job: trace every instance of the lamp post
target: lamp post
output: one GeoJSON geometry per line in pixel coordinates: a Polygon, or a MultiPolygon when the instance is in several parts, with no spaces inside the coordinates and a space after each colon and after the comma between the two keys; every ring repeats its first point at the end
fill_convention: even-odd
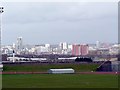
{"type": "Polygon", "coordinates": [[[0,65],[2,62],[2,58],[1,45],[1,37],[2,33],[1,35],[2,29],[2,22],[1,24],[2,20],[2,13],[4,12],[3,9],[5,8],[1,7],[0,8],[0,65]]]}

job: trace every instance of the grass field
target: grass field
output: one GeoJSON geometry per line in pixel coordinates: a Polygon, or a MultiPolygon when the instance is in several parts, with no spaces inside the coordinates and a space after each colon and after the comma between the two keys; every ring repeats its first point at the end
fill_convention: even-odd
{"type": "Polygon", "coordinates": [[[3,75],[3,79],[2,82],[3,88],[117,88],[118,86],[118,76],[116,75],[101,75],[81,74],[83,75],[79,74],[27,74],[23,75],[3,75]]]}
{"type": "Polygon", "coordinates": [[[95,71],[96,69],[99,65],[100,64],[34,64],[30,65],[32,64],[28,65],[30,64],[26,65],[22,64],[14,65],[15,64],[11,65],[4,65],[3,71],[5,72],[12,71],[17,71],[15,72],[20,71],[34,71],[45,72],[51,68],[73,68],[76,72],[87,71],[95,71]]]}
{"type": "MultiPolygon", "coordinates": [[[[102,74],[98,75],[100,74],[10,74],[12,75],[7,74],[3,74],[2,77],[2,84],[3,88],[117,88],[118,86],[118,75],[114,75],[102,74]]],[[[92,64],[29,64],[23,65],[25,64],[20,64],[4,65],[3,72],[20,72],[18,71],[27,72],[45,72],[51,68],[72,68],[76,71],[74,72],[84,72],[95,71],[99,64],[94,64],[90,63],[92,64]]]]}

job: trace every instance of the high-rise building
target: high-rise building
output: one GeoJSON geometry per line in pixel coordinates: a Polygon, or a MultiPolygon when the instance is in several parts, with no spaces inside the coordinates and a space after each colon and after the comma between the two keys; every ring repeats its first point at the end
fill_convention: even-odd
{"type": "Polygon", "coordinates": [[[100,47],[100,42],[98,41],[96,41],[96,48],[99,49],[100,47]]]}
{"type": "Polygon", "coordinates": [[[67,54],[68,46],[69,45],[65,42],[61,42],[59,45],[60,50],[61,54],[67,54]]]}
{"type": "Polygon", "coordinates": [[[50,44],[45,44],[45,48],[47,49],[47,52],[50,52],[50,44]]]}
{"type": "Polygon", "coordinates": [[[65,42],[62,43],[62,41],[59,45],[61,50],[65,50],[68,49],[68,44],[65,42]]]}
{"type": "Polygon", "coordinates": [[[87,44],[84,44],[80,45],[73,45],[72,50],[72,55],[86,55],[90,52],[88,52],[89,50],[89,46],[87,44]]]}
{"type": "Polygon", "coordinates": [[[15,49],[16,47],[15,43],[13,43],[12,48],[15,49]]]}
{"type": "Polygon", "coordinates": [[[69,44],[68,47],[68,49],[72,50],[72,44],[69,44]]]}
{"type": "Polygon", "coordinates": [[[16,49],[19,54],[22,50],[23,48],[23,41],[22,37],[18,37],[17,40],[16,49]]]}
{"type": "Polygon", "coordinates": [[[72,55],[81,55],[80,49],[80,45],[73,45],[72,48],[72,55]]]}
{"type": "Polygon", "coordinates": [[[81,51],[81,55],[87,55],[89,52],[89,48],[88,44],[82,44],[84,45],[80,45],[81,51]]]}

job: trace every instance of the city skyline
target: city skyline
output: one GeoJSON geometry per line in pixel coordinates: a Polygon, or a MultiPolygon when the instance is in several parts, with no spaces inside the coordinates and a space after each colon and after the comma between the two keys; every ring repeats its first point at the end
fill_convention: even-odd
{"type": "Polygon", "coordinates": [[[17,37],[21,36],[25,39],[22,40],[27,44],[37,44],[44,43],[55,44],[60,42],[77,43],[94,43],[97,41],[104,42],[117,43],[118,41],[118,32],[117,28],[118,24],[117,21],[118,19],[117,8],[118,10],[117,3],[109,2],[89,2],[85,3],[81,2],[77,3],[64,3],[66,2],[58,3],[53,2],[49,3],[41,3],[43,2],[35,3],[25,3],[6,2],[8,3],[3,3],[4,8],[4,12],[2,16],[3,19],[2,24],[2,44],[11,44],[16,41],[17,37]],[[11,38],[10,39],[10,40],[7,39],[11,38]]]}
{"type": "Polygon", "coordinates": [[[86,43],[88,42],[84,43],[81,43],[77,42],[79,43],[72,42],[74,43],[65,42],[67,41],[62,42],[52,43],[53,44],[49,43],[39,43],[35,44],[37,43],[29,44],[31,43],[26,43],[26,41],[24,41],[24,38],[20,36],[21,37],[18,37],[15,39],[17,40],[12,43],[8,44],[1,44],[4,46],[11,45],[9,46],[13,45],[11,46],[16,45],[17,45],[18,41],[19,38],[23,39],[22,40],[22,44],[25,45],[47,45],[45,44],[54,45],[60,45],[61,43],[65,43],[69,45],[98,45],[98,43],[101,44],[107,44],[112,45],[113,44],[120,45],[118,43],[114,43],[106,42],[95,41],[94,43],[86,43]]]}

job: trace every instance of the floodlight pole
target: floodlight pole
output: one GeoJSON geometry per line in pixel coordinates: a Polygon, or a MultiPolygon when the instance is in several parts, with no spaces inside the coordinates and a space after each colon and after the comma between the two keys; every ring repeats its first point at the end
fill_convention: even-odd
{"type": "Polygon", "coordinates": [[[0,8],[0,64],[2,64],[2,53],[1,48],[1,44],[2,32],[2,13],[4,12],[3,9],[5,8],[1,7],[0,8]]]}

